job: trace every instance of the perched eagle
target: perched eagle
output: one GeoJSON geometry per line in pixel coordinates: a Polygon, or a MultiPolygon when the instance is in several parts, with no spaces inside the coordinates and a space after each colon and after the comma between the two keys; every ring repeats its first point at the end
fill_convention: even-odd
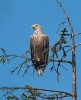
{"type": "Polygon", "coordinates": [[[30,41],[30,49],[32,62],[39,75],[43,75],[42,74],[44,71],[48,62],[48,58],[49,48],[49,43],[48,36],[47,35],[42,33],[42,29],[40,25],[36,24],[35,24],[33,25],[32,26],[33,30],[34,28],[34,32],[32,36],[31,34],[30,41]]]}

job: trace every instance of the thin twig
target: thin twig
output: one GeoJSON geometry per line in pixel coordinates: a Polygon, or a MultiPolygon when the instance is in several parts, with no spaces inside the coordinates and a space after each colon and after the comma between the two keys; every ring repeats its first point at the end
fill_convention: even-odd
{"type": "Polygon", "coordinates": [[[61,62],[73,64],[72,63],[71,61],[63,60],[55,59],[50,60],[48,61],[52,61],[61,62]]]}
{"type": "Polygon", "coordinates": [[[76,33],[78,34],[74,34],[74,36],[81,34],[81,33],[76,33]]]}
{"type": "Polygon", "coordinates": [[[40,96],[37,97],[40,97],[44,99],[53,99],[51,100],[57,99],[57,100],[61,98],[68,97],[70,97],[70,95],[66,95],[53,97],[54,96],[50,97],[46,96],[48,97],[46,97],[38,95],[40,96]]]}
{"type": "Polygon", "coordinates": [[[59,29],[61,25],[62,24],[67,23],[63,21],[67,18],[64,18],[59,25],[59,26],[56,33],[58,34],[59,29]]]}
{"type": "Polygon", "coordinates": [[[74,46],[76,47],[78,46],[81,45],[81,43],[78,44],[74,46]]]}

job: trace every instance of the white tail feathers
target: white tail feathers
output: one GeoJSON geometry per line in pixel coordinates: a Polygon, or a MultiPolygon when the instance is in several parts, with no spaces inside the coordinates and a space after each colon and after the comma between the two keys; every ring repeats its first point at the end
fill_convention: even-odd
{"type": "Polygon", "coordinates": [[[44,67],[37,70],[38,74],[38,75],[42,75],[45,69],[45,65],[44,67]]]}
{"type": "Polygon", "coordinates": [[[38,71],[38,75],[42,75],[43,71],[42,69],[38,69],[37,73],[38,71]]]}

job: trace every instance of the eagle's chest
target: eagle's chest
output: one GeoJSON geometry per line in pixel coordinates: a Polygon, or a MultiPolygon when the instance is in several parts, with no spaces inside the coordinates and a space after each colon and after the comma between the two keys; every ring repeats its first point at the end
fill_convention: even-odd
{"type": "Polygon", "coordinates": [[[37,35],[35,36],[34,37],[34,44],[40,45],[43,41],[43,36],[39,35],[41,36],[37,35]]]}
{"type": "Polygon", "coordinates": [[[41,36],[38,35],[34,36],[34,44],[33,42],[34,46],[34,50],[38,53],[41,51],[43,51],[44,41],[43,37],[44,36],[40,35],[41,36]]]}

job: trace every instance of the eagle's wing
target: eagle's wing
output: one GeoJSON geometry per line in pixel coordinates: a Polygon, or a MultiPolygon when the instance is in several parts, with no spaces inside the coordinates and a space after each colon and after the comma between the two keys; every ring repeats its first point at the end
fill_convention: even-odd
{"type": "Polygon", "coordinates": [[[33,47],[34,43],[33,35],[31,35],[30,40],[30,47],[31,57],[33,60],[34,52],[34,45],[33,47]]]}
{"type": "Polygon", "coordinates": [[[48,50],[49,46],[49,40],[47,35],[44,35],[44,48],[47,48],[48,50]]]}
{"type": "Polygon", "coordinates": [[[46,63],[48,59],[49,47],[49,40],[47,35],[44,35],[44,52],[46,62],[45,60],[46,63]]]}

